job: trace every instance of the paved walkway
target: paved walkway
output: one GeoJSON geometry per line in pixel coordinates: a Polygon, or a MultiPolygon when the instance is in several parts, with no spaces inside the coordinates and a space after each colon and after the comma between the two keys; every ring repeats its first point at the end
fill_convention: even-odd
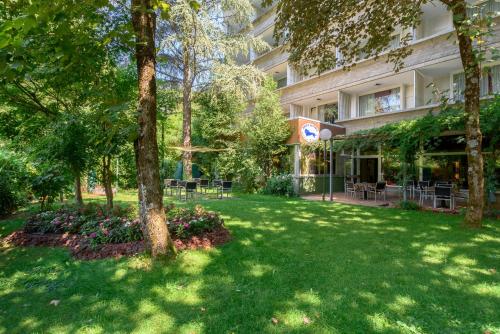
{"type": "MultiPolygon", "coordinates": [[[[398,202],[402,200],[400,193],[393,193],[389,192],[387,195],[386,200],[377,198],[376,203],[371,195],[369,200],[367,200],[356,198],[349,196],[342,192],[343,193],[333,193],[333,201],[339,203],[360,205],[374,207],[396,207],[398,202]]],[[[431,210],[449,212],[453,211],[448,208],[449,207],[433,209],[433,203],[431,199],[427,199],[424,203],[423,207],[427,210],[431,210]]],[[[322,201],[322,194],[309,194],[301,196],[301,197],[308,200],[322,201]]],[[[464,208],[466,203],[462,201],[456,200],[454,213],[463,206],[464,208]]],[[[325,201],[329,201],[329,194],[325,194],[325,201]]],[[[413,201],[418,202],[418,199],[413,201]]]]}

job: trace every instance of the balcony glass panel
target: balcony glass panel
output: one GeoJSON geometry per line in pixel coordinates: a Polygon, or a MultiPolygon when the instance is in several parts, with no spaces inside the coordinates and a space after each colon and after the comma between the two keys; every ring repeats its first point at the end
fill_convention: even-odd
{"type": "Polygon", "coordinates": [[[376,93],[365,95],[359,97],[359,116],[367,116],[381,113],[385,113],[397,111],[401,109],[400,87],[392,89],[381,91],[376,93]]]}

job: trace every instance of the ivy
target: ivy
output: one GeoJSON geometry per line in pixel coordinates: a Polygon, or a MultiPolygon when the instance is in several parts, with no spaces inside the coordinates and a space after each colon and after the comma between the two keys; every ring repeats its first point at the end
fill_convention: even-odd
{"type": "MultiPolygon", "coordinates": [[[[397,157],[403,164],[403,173],[412,166],[421,152],[421,147],[430,146],[435,138],[448,131],[464,131],[465,115],[461,105],[443,105],[441,113],[435,114],[430,110],[428,114],[421,118],[401,121],[396,123],[391,123],[374,129],[359,131],[347,137],[334,141],[334,151],[338,152],[342,150],[349,151],[379,145],[386,148],[397,148],[397,157]]],[[[489,160],[495,161],[498,154],[500,142],[500,101],[500,94],[483,104],[481,110],[481,129],[483,136],[488,138],[489,144],[486,151],[491,152],[489,160]]]]}

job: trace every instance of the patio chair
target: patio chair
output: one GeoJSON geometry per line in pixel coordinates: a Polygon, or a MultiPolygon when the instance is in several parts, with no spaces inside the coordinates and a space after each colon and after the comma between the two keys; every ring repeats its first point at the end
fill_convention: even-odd
{"type": "Polygon", "coordinates": [[[354,183],[349,181],[345,183],[345,194],[351,197],[355,197],[354,184],[354,183]]]}
{"type": "Polygon", "coordinates": [[[411,181],[407,181],[407,182],[403,184],[401,191],[404,192],[404,191],[408,191],[410,195],[410,199],[411,197],[413,199],[415,196],[416,189],[414,181],[413,180],[411,181]]]}
{"type": "Polygon", "coordinates": [[[189,195],[193,198],[196,192],[197,188],[197,183],[194,181],[185,181],[185,185],[184,186],[180,188],[179,197],[179,199],[182,199],[182,193],[184,189],[185,195],[185,200],[187,200],[189,195]]]}
{"type": "Polygon", "coordinates": [[[170,184],[173,179],[164,179],[164,188],[167,192],[170,187],[170,184]]]}
{"type": "Polygon", "coordinates": [[[386,182],[378,182],[374,185],[376,186],[369,186],[367,190],[369,196],[370,193],[374,194],[374,199],[376,203],[377,200],[377,194],[383,195],[384,196],[384,200],[386,200],[386,182]]]}
{"type": "Polygon", "coordinates": [[[200,179],[199,185],[200,189],[200,193],[204,191],[206,193],[210,186],[209,184],[209,180],[207,179],[200,179]]]}
{"type": "Polygon", "coordinates": [[[222,185],[222,180],[218,179],[214,179],[213,182],[213,187],[216,188],[217,188],[222,185]]]}
{"type": "Polygon", "coordinates": [[[228,196],[229,198],[229,193],[233,192],[232,191],[232,181],[221,181],[221,185],[216,188],[217,194],[217,198],[218,198],[222,199],[225,192],[227,198],[228,196]]]}
{"type": "Polygon", "coordinates": [[[166,185],[165,183],[166,188],[164,188],[168,191],[170,188],[170,196],[173,196],[173,192],[175,191],[177,193],[179,189],[178,180],[173,179],[169,179],[167,180],[165,180],[166,185]],[[166,182],[168,181],[168,183],[166,182]]]}
{"type": "Polygon", "coordinates": [[[358,199],[358,193],[359,195],[359,199],[364,199],[365,185],[360,183],[355,183],[354,186],[354,198],[358,199]]]}
{"type": "Polygon", "coordinates": [[[436,181],[435,184],[436,187],[452,187],[452,186],[451,182],[447,181],[436,181]]]}
{"type": "Polygon", "coordinates": [[[419,194],[419,203],[421,206],[426,198],[429,197],[429,191],[430,181],[419,181],[416,188],[416,192],[420,193],[419,194]]]}
{"type": "Polygon", "coordinates": [[[434,200],[433,207],[436,208],[437,201],[439,200],[447,202],[448,200],[450,203],[450,209],[453,210],[454,208],[454,200],[452,192],[452,188],[449,186],[437,186],[435,187],[434,196],[434,200]]]}

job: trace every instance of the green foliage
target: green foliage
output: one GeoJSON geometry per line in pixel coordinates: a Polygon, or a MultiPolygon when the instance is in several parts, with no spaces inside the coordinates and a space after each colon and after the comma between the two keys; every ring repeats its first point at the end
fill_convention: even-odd
{"type": "Polygon", "coordinates": [[[218,93],[211,91],[199,95],[196,101],[198,107],[194,113],[193,128],[193,144],[196,146],[208,147],[210,151],[196,154],[197,162],[202,166],[202,170],[205,175],[213,177],[220,175],[228,176],[234,174],[234,170],[230,171],[230,167],[226,165],[228,161],[228,156],[235,153],[234,149],[238,144],[242,137],[240,120],[245,106],[243,102],[231,95],[223,93],[218,93]]]}
{"type": "Polygon", "coordinates": [[[106,209],[105,207],[95,203],[91,203],[83,207],[70,206],[66,206],[54,211],[45,211],[31,216],[27,221],[23,229],[29,233],[63,233],[78,234],[86,237],[92,246],[108,243],[120,243],[134,241],[142,239],[142,232],[138,220],[131,219],[133,211],[130,206],[116,206],[111,210],[106,209]]]}
{"type": "Polygon", "coordinates": [[[285,144],[291,134],[289,125],[281,107],[279,97],[275,91],[276,87],[276,83],[271,79],[267,79],[260,91],[257,97],[255,107],[243,126],[245,137],[245,143],[250,155],[255,159],[257,165],[261,167],[266,177],[269,177],[275,170],[280,160],[287,152],[287,148],[285,144]]]}
{"type": "MultiPolygon", "coordinates": [[[[494,219],[484,219],[485,229],[472,230],[461,228],[461,216],[419,211],[360,206],[257,195],[240,195],[237,200],[203,201],[204,207],[221,213],[235,240],[214,250],[182,252],[174,262],[153,263],[149,256],[126,257],[119,260],[74,261],[65,249],[44,247],[4,247],[0,270],[3,274],[0,324],[6,333],[50,333],[86,331],[90,333],[190,333],[375,333],[471,333],[496,332],[498,327],[498,264],[500,225],[494,219]],[[58,306],[48,305],[51,299],[61,300],[58,306]],[[271,316],[280,321],[275,325],[271,323],[271,316]],[[312,321],[306,325],[305,316],[312,321]]],[[[0,232],[4,235],[20,224],[19,219],[0,223],[0,232]]],[[[136,205],[137,193],[119,194],[119,199],[136,205]]]]}
{"type": "Polygon", "coordinates": [[[292,175],[286,174],[280,175],[273,176],[267,180],[266,186],[264,187],[263,192],[265,194],[283,196],[290,197],[294,197],[298,194],[295,193],[292,175]]]}
{"type": "Polygon", "coordinates": [[[41,210],[46,210],[54,201],[58,196],[70,190],[70,186],[72,183],[72,178],[65,168],[60,165],[56,164],[54,165],[42,165],[36,176],[32,180],[31,188],[34,194],[39,200],[41,210]]]}
{"type": "MultiPolygon", "coordinates": [[[[345,139],[334,142],[334,150],[339,151],[343,149],[349,151],[353,149],[379,145],[386,146],[389,153],[392,148],[397,148],[396,157],[403,165],[402,171],[408,175],[399,175],[402,182],[410,176],[411,172],[414,168],[413,164],[420,153],[421,146],[428,146],[432,145],[432,141],[442,133],[448,131],[464,131],[464,113],[461,105],[453,105],[451,106],[443,106],[440,113],[435,114],[430,111],[427,115],[421,118],[391,123],[378,128],[358,132],[345,139]]],[[[500,127],[500,96],[497,96],[492,100],[484,102],[481,109],[481,130],[483,134],[490,142],[489,146],[486,150],[495,153],[491,156],[497,157],[500,139],[500,134],[498,130],[500,127]]]]}
{"type": "Polygon", "coordinates": [[[224,222],[222,218],[216,212],[208,211],[199,205],[198,205],[193,208],[181,208],[171,207],[167,212],[167,222],[170,233],[180,238],[186,238],[195,235],[199,236],[208,231],[212,231],[223,226],[224,222]]]}
{"type": "Polygon", "coordinates": [[[406,200],[405,202],[404,200],[397,203],[397,207],[402,209],[405,210],[420,210],[421,208],[419,204],[413,201],[406,200]]]}
{"type": "Polygon", "coordinates": [[[8,214],[12,212],[27,201],[29,190],[29,180],[30,176],[27,170],[26,164],[15,154],[5,150],[0,147],[0,216],[8,214]]]}

